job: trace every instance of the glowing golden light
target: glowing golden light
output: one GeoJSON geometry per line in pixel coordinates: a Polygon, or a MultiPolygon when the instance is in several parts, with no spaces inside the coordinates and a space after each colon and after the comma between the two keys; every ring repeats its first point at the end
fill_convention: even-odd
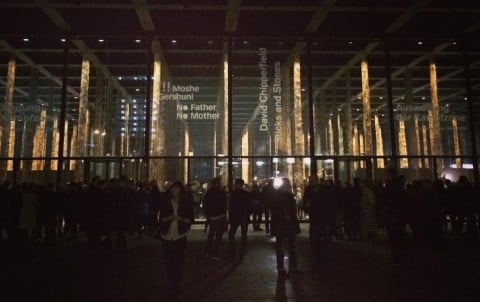
{"type": "MultiPolygon", "coordinates": [[[[407,148],[406,134],[405,127],[405,122],[404,117],[403,115],[399,115],[398,137],[399,145],[399,154],[400,156],[404,156],[408,155],[407,148]]],[[[400,168],[408,168],[408,159],[406,158],[401,158],[400,161],[400,168]]]]}
{"type": "MultiPolygon", "coordinates": [[[[385,155],[384,154],[383,149],[383,142],[382,131],[380,123],[378,114],[375,114],[374,119],[375,126],[376,144],[376,155],[381,156],[385,155]]],[[[377,167],[380,168],[384,168],[384,159],[378,159],[377,162],[377,167]]]]}

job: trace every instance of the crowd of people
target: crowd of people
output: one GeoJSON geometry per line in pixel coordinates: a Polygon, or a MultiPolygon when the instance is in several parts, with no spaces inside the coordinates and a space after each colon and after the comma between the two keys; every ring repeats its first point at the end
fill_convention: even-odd
{"type": "Polygon", "coordinates": [[[80,233],[85,234],[88,247],[101,248],[106,247],[127,250],[132,237],[140,238],[146,234],[161,240],[165,250],[167,274],[170,278],[172,294],[178,293],[182,276],[183,262],[187,233],[201,211],[205,219],[205,255],[212,259],[226,258],[235,261],[242,261],[247,251],[247,240],[249,225],[256,231],[264,231],[275,238],[277,269],[280,275],[287,275],[284,261],[285,247],[288,252],[288,271],[294,273],[297,269],[296,237],[300,232],[300,220],[308,218],[310,246],[315,255],[322,249],[328,249],[334,238],[338,240],[357,240],[362,243],[362,254],[367,261],[372,254],[378,229],[386,229],[390,243],[393,263],[400,264],[409,253],[405,240],[410,236],[416,247],[434,250],[443,250],[447,236],[457,239],[476,238],[480,230],[479,219],[478,189],[463,175],[455,183],[446,179],[428,180],[415,180],[409,183],[394,170],[388,170],[384,180],[371,183],[357,178],[342,185],[311,175],[304,187],[293,185],[288,178],[268,179],[264,183],[254,182],[247,185],[243,179],[235,179],[231,193],[218,176],[206,187],[186,185],[178,181],[159,185],[155,180],[148,182],[134,182],[125,177],[107,180],[95,177],[86,185],[74,182],[69,183],[64,192],[56,192],[52,184],[42,185],[28,183],[12,186],[7,180],[0,189],[0,225],[2,241],[17,244],[38,242],[53,246],[60,235],[73,239],[78,238],[80,233]],[[227,252],[223,256],[221,251],[222,237],[227,232],[227,252]],[[240,228],[240,245],[236,244],[236,235],[240,228]]]}

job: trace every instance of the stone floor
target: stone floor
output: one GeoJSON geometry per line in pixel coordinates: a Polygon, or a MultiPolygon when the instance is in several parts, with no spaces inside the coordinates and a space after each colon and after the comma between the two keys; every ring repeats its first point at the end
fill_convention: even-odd
{"type": "MultiPolygon", "coordinates": [[[[478,244],[450,243],[445,251],[436,253],[416,250],[401,267],[391,266],[390,255],[385,235],[381,233],[372,259],[365,262],[361,256],[359,242],[335,240],[329,252],[325,250],[314,258],[309,251],[307,224],[298,238],[299,262],[300,272],[280,279],[275,269],[274,239],[268,236],[262,231],[250,231],[247,255],[241,263],[234,263],[224,260],[212,260],[204,257],[203,248],[206,237],[201,227],[197,226],[189,232],[183,288],[184,301],[227,301],[231,302],[268,301],[326,301],[330,302],[393,301],[480,301],[480,249],[478,244]]],[[[74,240],[60,239],[55,247],[48,247],[37,244],[13,247],[3,244],[0,249],[0,301],[139,301],[143,302],[158,301],[169,301],[164,297],[167,290],[162,259],[161,243],[151,238],[132,239],[130,251],[122,252],[108,249],[93,250],[86,247],[84,238],[74,240]]],[[[224,239],[223,252],[227,248],[224,239]]]]}

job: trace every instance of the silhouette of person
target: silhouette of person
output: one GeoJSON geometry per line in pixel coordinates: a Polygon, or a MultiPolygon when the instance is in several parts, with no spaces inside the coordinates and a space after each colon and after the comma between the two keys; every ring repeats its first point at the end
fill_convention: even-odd
{"type": "Polygon", "coordinates": [[[281,275],[287,275],[284,263],[284,243],[287,242],[288,248],[288,253],[289,271],[293,273],[297,271],[297,262],[296,237],[300,232],[300,228],[296,210],[296,201],[295,201],[291,184],[288,178],[278,179],[280,183],[277,190],[275,191],[273,200],[267,205],[271,212],[272,217],[271,226],[271,231],[276,239],[275,243],[277,271],[281,275]]]}
{"type": "Polygon", "coordinates": [[[170,289],[169,296],[177,300],[180,296],[180,290],[183,274],[185,253],[187,241],[187,233],[190,228],[194,218],[193,202],[186,198],[185,188],[181,181],[175,181],[169,189],[168,193],[168,197],[161,207],[159,216],[161,239],[164,250],[164,258],[167,278],[170,284],[170,289]]]}
{"type": "Polygon", "coordinates": [[[230,227],[228,236],[229,238],[229,256],[233,259],[235,259],[237,251],[235,245],[235,235],[239,226],[241,229],[241,240],[239,252],[239,260],[242,261],[246,250],[247,242],[248,225],[249,223],[252,206],[252,194],[243,188],[244,184],[244,179],[236,179],[235,182],[234,190],[231,194],[229,208],[229,219],[230,227]]]}
{"type": "Polygon", "coordinates": [[[206,246],[206,252],[207,256],[215,260],[219,259],[219,250],[223,234],[226,230],[227,226],[226,221],[227,195],[221,186],[221,179],[217,177],[212,180],[212,187],[207,190],[203,203],[203,207],[209,224],[206,246]]]}

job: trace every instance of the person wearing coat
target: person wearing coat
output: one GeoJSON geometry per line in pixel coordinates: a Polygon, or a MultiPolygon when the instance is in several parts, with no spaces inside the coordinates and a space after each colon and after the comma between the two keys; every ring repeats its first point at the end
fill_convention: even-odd
{"type": "Polygon", "coordinates": [[[227,230],[227,206],[228,196],[221,186],[221,177],[217,177],[212,180],[212,185],[206,192],[203,202],[203,206],[208,222],[208,232],[205,250],[206,256],[215,260],[219,260],[220,245],[222,240],[223,235],[227,230]]]}
{"type": "Polygon", "coordinates": [[[190,228],[194,218],[193,204],[186,197],[185,188],[182,182],[177,181],[173,183],[168,192],[168,198],[163,204],[160,209],[159,217],[160,227],[159,231],[164,251],[164,258],[167,278],[170,284],[170,290],[169,294],[171,298],[176,299],[180,296],[180,290],[183,273],[184,265],[185,252],[187,244],[187,233],[190,228]]]}
{"type": "Polygon", "coordinates": [[[276,238],[275,242],[277,269],[280,276],[286,276],[284,260],[285,251],[284,250],[284,244],[286,241],[288,248],[288,253],[289,271],[294,274],[297,270],[297,253],[296,244],[297,236],[300,232],[300,227],[298,218],[296,214],[296,202],[293,193],[292,186],[288,178],[282,178],[277,190],[274,193],[274,197],[268,205],[268,206],[271,211],[271,229],[272,235],[276,238]]]}
{"type": "Polygon", "coordinates": [[[229,255],[232,260],[236,259],[237,253],[235,245],[235,236],[238,228],[240,227],[241,231],[241,237],[239,253],[239,260],[242,261],[246,251],[248,227],[253,206],[252,194],[244,189],[244,179],[235,179],[234,191],[231,193],[228,214],[228,218],[230,226],[228,234],[229,244],[229,255]]]}

